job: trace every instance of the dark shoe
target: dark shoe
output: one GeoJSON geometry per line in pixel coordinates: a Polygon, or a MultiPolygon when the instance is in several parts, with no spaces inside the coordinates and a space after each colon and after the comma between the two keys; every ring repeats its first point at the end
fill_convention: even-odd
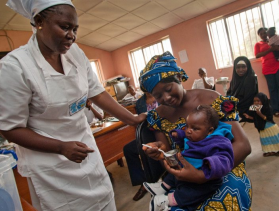
{"type": "Polygon", "coordinates": [[[145,188],[144,188],[142,184],[141,186],[133,198],[134,201],[137,201],[141,199],[142,197],[143,199],[143,197],[147,192],[145,188]]]}

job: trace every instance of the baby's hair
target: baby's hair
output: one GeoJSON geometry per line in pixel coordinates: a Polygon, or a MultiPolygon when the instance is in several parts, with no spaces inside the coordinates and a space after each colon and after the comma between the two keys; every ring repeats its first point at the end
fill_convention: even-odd
{"type": "Polygon", "coordinates": [[[276,31],[276,28],[274,27],[270,27],[267,32],[269,36],[270,35],[272,36],[275,35],[276,31]]]}
{"type": "Polygon", "coordinates": [[[207,117],[206,120],[210,127],[211,125],[215,130],[218,126],[219,120],[219,116],[218,114],[211,106],[207,105],[198,105],[196,109],[191,112],[192,114],[199,113],[203,112],[206,116],[207,117]]]}

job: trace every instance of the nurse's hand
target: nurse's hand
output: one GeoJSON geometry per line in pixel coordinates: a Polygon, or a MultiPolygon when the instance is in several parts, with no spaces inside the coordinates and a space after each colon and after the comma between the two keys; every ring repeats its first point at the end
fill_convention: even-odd
{"type": "Polygon", "coordinates": [[[147,115],[147,112],[143,113],[142,113],[138,115],[135,115],[135,117],[133,125],[136,125],[142,122],[146,119],[147,115]]]}
{"type": "Polygon", "coordinates": [[[166,161],[165,159],[164,161],[164,165],[167,171],[175,176],[177,180],[185,181],[190,182],[201,184],[207,182],[208,180],[206,179],[204,174],[202,170],[199,170],[197,169],[184,159],[180,152],[179,154],[178,152],[177,157],[182,165],[183,167],[179,169],[175,169],[170,167],[166,161]]]}
{"type": "Polygon", "coordinates": [[[150,146],[153,148],[149,148],[145,146],[142,147],[142,148],[145,153],[146,154],[151,158],[155,160],[163,160],[164,158],[164,156],[162,152],[158,151],[159,148],[165,151],[165,146],[162,142],[158,141],[156,142],[152,142],[147,144],[145,144],[150,146]]]}
{"type": "Polygon", "coordinates": [[[61,153],[63,155],[70,160],[77,163],[81,163],[87,156],[89,152],[90,153],[94,152],[94,150],[89,148],[86,144],[76,141],[72,141],[70,142],[62,142],[61,153]]]}

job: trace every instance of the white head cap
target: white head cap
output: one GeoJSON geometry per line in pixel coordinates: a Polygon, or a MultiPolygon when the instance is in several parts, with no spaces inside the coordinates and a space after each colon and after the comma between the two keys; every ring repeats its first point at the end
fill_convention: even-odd
{"type": "Polygon", "coordinates": [[[236,64],[239,65],[237,64],[242,64],[246,65],[245,61],[241,60],[236,64]]]}
{"type": "Polygon", "coordinates": [[[31,23],[34,23],[34,17],[39,13],[45,9],[52,6],[61,4],[65,4],[70,5],[74,7],[74,6],[71,1],[72,0],[7,0],[9,1],[5,4],[9,7],[16,12],[31,20],[31,23]]]}

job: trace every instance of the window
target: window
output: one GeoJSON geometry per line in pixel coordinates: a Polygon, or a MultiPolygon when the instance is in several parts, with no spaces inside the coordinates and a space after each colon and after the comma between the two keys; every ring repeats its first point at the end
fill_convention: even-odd
{"type": "Polygon", "coordinates": [[[100,82],[101,83],[103,82],[103,78],[99,63],[99,61],[97,60],[90,60],[90,62],[93,72],[95,72],[96,76],[97,74],[98,79],[100,82]]]}
{"type": "Polygon", "coordinates": [[[143,70],[149,60],[155,55],[159,55],[165,52],[166,51],[168,51],[172,53],[172,50],[169,38],[163,38],[163,39],[157,42],[147,46],[135,49],[135,50],[130,51],[130,57],[129,57],[135,83],[136,87],[139,87],[139,80],[138,82],[140,71],[143,70]]]}
{"type": "Polygon", "coordinates": [[[257,34],[257,30],[261,27],[271,27],[275,26],[279,31],[279,0],[274,0],[263,3],[255,5],[246,9],[230,15],[208,22],[208,31],[210,39],[212,50],[214,56],[216,68],[218,69],[230,66],[232,66],[234,59],[240,56],[245,56],[250,59],[254,57],[254,46],[260,39],[257,34]]]}

